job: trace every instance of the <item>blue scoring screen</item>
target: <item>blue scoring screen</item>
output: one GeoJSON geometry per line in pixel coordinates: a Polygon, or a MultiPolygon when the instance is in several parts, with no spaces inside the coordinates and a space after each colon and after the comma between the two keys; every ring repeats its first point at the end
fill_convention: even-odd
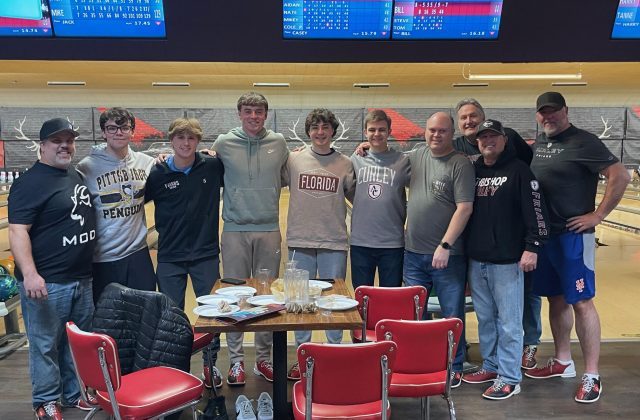
{"type": "Polygon", "coordinates": [[[162,38],[166,37],[163,0],[49,0],[53,27],[56,37],[108,37],[131,38],[162,38]]]}
{"type": "Polygon", "coordinates": [[[283,38],[288,39],[390,39],[393,1],[389,0],[283,0],[283,38]]]}
{"type": "Polygon", "coordinates": [[[392,39],[497,39],[499,31],[503,0],[460,0],[438,1],[418,1],[396,0],[394,8],[392,39]]]}
{"type": "Polygon", "coordinates": [[[48,7],[45,0],[0,0],[0,36],[21,37],[51,37],[52,33],[48,7]]]}
{"type": "Polygon", "coordinates": [[[617,11],[613,27],[612,36],[613,39],[640,39],[640,0],[620,0],[617,11]]]}

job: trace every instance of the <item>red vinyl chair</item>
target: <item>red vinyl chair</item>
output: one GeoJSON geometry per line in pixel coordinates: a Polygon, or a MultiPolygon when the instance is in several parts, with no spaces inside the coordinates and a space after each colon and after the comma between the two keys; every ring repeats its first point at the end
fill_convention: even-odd
{"type": "Polygon", "coordinates": [[[392,319],[421,320],[428,296],[427,290],[423,286],[415,285],[417,286],[397,287],[385,287],[359,286],[355,291],[355,297],[358,302],[357,308],[363,320],[363,324],[361,330],[351,330],[352,342],[358,342],[375,341],[375,327],[377,322],[383,319],[392,319]]]}
{"type": "Polygon", "coordinates": [[[387,396],[389,383],[397,350],[395,343],[388,341],[377,343],[350,344],[340,345],[305,343],[298,348],[297,353],[302,379],[293,385],[293,411],[295,420],[315,420],[356,419],[361,420],[378,419],[388,419],[390,415],[389,404],[387,396]],[[343,372],[349,372],[348,376],[343,372]]]}
{"type": "Polygon", "coordinates": [[[455,420],[456,416],[453,402],[451,398],[451,374],[453,360],[463,327],[463,322],[456,318],[423,321],[382,320],[377,323],[375,330],[377,341],[390,340],[396,343],[398,349],[394,366],[394,371],[389,390],[389,397],[400,397],[421,398],[421,409],[422,419],[429,419],[429,396],[441,394],[448,404],[450,419],[455,420]]]}
{"type": "MultiPolygon", "coordinates": [[[[82,331],[72,322],[68,322],[66,328],[70,347],[83,398],[87,401],[87,396],[84,390],[88,387],[96,390],[95,398],[100,407],[116,419],[144,419],[162,417],[191,407],[193,418],[196,419],[195,406],[200,400],[203,390],[203,383],[199,378],[180,370],[168,367],[154,367],[141,370],[122,376],[120,372],[120,364],[117,347],[114,339],[107,335],[82,331]]],[[[97,408],[89,413],[86,418],[90,418],[97,412],[97,408]]]]}

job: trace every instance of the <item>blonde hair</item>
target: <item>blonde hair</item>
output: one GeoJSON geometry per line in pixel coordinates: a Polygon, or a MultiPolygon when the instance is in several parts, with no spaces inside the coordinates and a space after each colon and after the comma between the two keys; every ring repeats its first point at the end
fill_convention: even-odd
{"type": "Polygon", "coordinates": [[[190,134],[196,136],[201,142],[203,133],[200,123],[197,119],[193,118],[179,118],[174,120],[171,124],[169,128],[168,135],[170,142],[176,135],[185,134],[190,134]]]}

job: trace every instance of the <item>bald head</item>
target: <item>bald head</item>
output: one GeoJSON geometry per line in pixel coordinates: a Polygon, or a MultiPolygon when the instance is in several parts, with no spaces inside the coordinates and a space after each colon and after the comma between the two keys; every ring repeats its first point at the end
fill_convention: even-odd
{"type": "Polygon", "coordinates": [[[425,139],[431,150],[431,154],[436,157],[447,155],[453,151],[453,142],[454,122],[452,117],[447,112],[436,112],[427,119],[425,134],[425,139]]]}

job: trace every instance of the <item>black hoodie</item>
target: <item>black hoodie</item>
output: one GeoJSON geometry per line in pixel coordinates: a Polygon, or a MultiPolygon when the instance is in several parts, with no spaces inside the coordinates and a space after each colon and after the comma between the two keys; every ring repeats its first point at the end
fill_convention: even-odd
{"type": "Polygon", "coordinates": [[[491,166],[486,165],[482,156],[474,163],[476,174],[476,185],[473,212],[467,225],[466,254],[476,261],[500,264],[519,262],[524,250],[537,253],[539,249],[547,238],[549,232],[548,217],[541,190],[537,181],[527,165],[516,157],[514,152],[505,151],[499,157],[495,164],[491,166]]]}

